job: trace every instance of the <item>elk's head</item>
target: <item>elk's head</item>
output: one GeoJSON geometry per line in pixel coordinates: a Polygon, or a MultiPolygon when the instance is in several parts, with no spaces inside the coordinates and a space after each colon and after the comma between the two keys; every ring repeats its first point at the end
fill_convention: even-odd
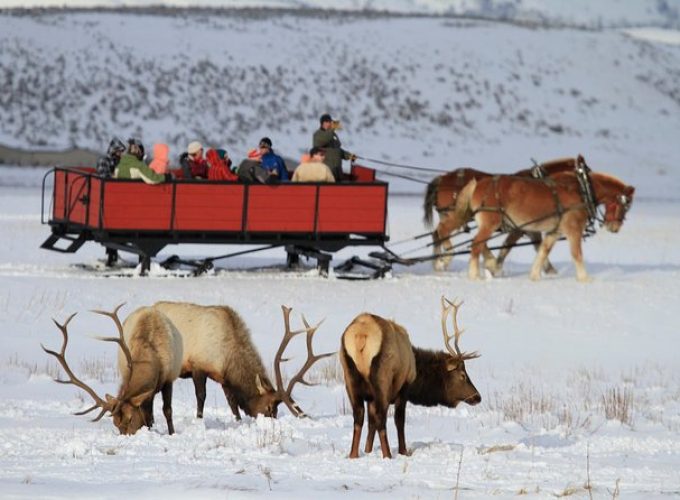
{"type": "Polygon", "coordinates": [[[266,377],[263,381],[258,373],[255,378],[256,387],[258,392],[258,396],[250,400],[247,405],[246,411],[250,416],[254,416],[261,414],[266,417],[277,418],[279,404],[284,400],[276,389],[271,384],[266,377]]]}
{"type": "Polygon", "coordinates": [[[462,302],[454,303],[442,296],[441,300],[442,304],[442,331],[446,348],[448,352],[448,358],[445,364],[446,374],[443,380],[447,404],[455,408],[460,401],[471,405],[475,405],[481,402],[481,396],[468,376],[465,366],[465,361],[481,356],[476,352],[470,353],[462,352],[458,346],[458,342],[463,330],[459,329],[457,322],[457,314],[462,302]],[[454,331],[454,335],[449,335],[447,329],[447,319],[451,314],[454,331]],[[450,343],[453,338],[454,346],[452,347],[450,343]]]}
{"type": "Polygon", "coordinates": [[[141,427],[150,425],[153,417],[142,407],[142,403],[153,395],[152,393],[145,393],[126,399],[124,395],[120,399],[107,394],[106,397],[107,402],[111,403],[111,409],[109,410],[112,416],[114,426],[116,426],[122,435],[131,435],[136,433],[141,427]]]}
{"type": "Polygon", "coordinates": [[[140,394],[129,394],[129,383],[132,376],[133,365],[131,353],[124,339],[123,327],[117,314],[119,309],[125,304],[121,304],[112,312],[99,311],[95,312],[112,318],[118,329],[119,337],[99,337],[100,340],[117,343],[124,354],[127,362],[127,372],[124,376],[119,395],[115,397],[108,394],[103,399],[89,386],[76,377],[65,359],[65,352],[68,341],[68,325],[75,315],[71,315],[63,324],[53,321],[62,332],[63,342],[59,353],[49,350],[42,346],[43,350],[56,358],[68,376],[68,380],[55,380],[60,383],[74,385],[82,389],[90,395],[94,401],[93,406],[75,414],[83,415],[99,409],[100,413],[92,421],[99,421],[107,412],[112,415],[114,425],[119,429],[120,433],[126,435],[133,434],[143,426],[151,423],[152,417],[149,410],[145,410],[141,404],[154,394],[147,392],[140,394]]]}

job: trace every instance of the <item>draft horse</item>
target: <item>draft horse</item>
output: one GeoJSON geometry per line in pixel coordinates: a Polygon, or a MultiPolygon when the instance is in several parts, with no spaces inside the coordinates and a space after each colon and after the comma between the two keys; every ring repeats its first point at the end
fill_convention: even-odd
{"type": "Polygon", "coordinates": [[[635,188],[610,175],[593,172],[589,173],[591,195],[585,192],[576,172],[561,172],[543,180],[513,176],[495,176],[471,181],[459,194],[455,211],[460,214],[473,213],[478,229],[472,244],[469,265],[469,278],[480,279],[479,260],[480,253],[484,254],[484,266],[496,275],[499,270],[496,261],[487,249],[487,241],[492,234],[503,226],[508,226],[523,232],[529,231],[544,234],[543,239],[538,249],[530,274],[532,280],[540,279],[542,267],[555,243],[563,234],[568,239],[578,281],[589,281],[583,261],[581,245],[582,236],[589,220],[589,213],[594,213],[597,206],[605,205],[605,212],[602,222],[606,229],[614,233],[618,232],[632,203],[635,188]]]}
{"type": "MultiPolygon", "coordinates": [[[[436,271],[446,270],[452,259],[450,253],[453,249],[450,239],[451,234],[461,229],[464,225],[472,220],[472,212],[467,212],[459,214],[455,212],[456,201],[461,190],[471,181],[491,177],[496,175],[471,168],[460,168],[434,178],[427,186],[424,203],[424,221],[427,227],[433,227],[433,210],[436,209],[439,217],[439,222],[433,233],[433,254],[440,257],[434,258],[433,265],[436,271]]],[[[564,158],[550,161],[535,167],[518,171],[514,175],[524,177],[549,177],[556,173],[567,171],[572,171],[579,166],[586,166],[584,157],[580,155],[576,158],[564,158]]],[[[525,234],[529,237],[537,251],[541,241],[540,233],[534,233],[526,231],[510,231],[496,260],[500,269],[512,246],[525,234]]],[[[544,270],[548,273],[555,275],[556,271],[550,261],[546,260],[544,270]]],[[[490,252],[484,258],[493,258],[490,252]]]]}

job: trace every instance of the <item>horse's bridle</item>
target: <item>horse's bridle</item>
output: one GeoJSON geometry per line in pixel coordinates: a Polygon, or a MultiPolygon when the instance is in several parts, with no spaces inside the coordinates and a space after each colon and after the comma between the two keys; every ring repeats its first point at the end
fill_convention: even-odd
{"type": "Polygon", "coordinates": [[[604,222],[623,222],[632,202],[632,198],[624,194],[618,194],[612,201],[606,204],[606,209],[603,223],[604,222]],[[608,218],[607,214],[612,214],[608,218]]]}

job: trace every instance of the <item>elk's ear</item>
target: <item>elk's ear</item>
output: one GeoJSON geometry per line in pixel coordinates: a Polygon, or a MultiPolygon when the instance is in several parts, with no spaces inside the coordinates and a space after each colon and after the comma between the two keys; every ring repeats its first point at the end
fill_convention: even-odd
{"type": "Polygon", "coordinates": [[[447,372],[450,372],[455,370],[458,366],[458,361],[453,359],[451,359],[447,361],[446,366],[447,372]]]}
{"type": "Polygon", "coordinates": [[[137,407],[141,406],[142,403],[150,398],[154,396],[154,390],[150,390],[134,396],[129,399],[130,404],[134,405],[133,406],[137,407]]]}
{"type": "Polygon", "coordinates": [[[267,391],[264,387],[260,378],[259,374],[256,374],[255,381],[257,390],[258,390],[259,395],[263,395],[267,393],[267,391]]]}

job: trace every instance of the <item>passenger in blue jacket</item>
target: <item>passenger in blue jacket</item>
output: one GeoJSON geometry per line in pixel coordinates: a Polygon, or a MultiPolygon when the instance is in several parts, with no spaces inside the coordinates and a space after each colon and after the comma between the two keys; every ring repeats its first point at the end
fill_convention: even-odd
{"type": "Polygon", "coordinates": [[[266,136],[259,141],[259,149],[261,157],[261,166],[271,174],[267,182],[275,181],[273,182],[279,181],[280,182],[289,181],[289,175],[283,159],[279,155],[275,154],[272,148],[272,141],[266,136]]]}

